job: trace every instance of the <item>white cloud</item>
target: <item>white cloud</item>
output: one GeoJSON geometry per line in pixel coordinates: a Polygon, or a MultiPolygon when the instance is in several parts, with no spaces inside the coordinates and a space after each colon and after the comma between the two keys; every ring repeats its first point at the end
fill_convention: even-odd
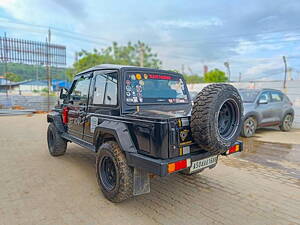
{"type": "Polygon", "coordinates": [[[218,19],[220,18],[212,17],[214,18],[205,19],[196,21],[188,20],[179,20],[181,19],[175,20],[159,20],[153,23],[156,26],[179,28],[187,28],[196,29],[209,27],[218,26],[222,26],[223,24],[222,20],[218,19]]]}
{"type": "MultiPolygon", "coordinates": [[[[61,5],[59,5],[52,1],[27,0],[26,1],[14,0],[0,0],[0,8],[4,9],[10,16],[16,20],[31,24],[49,26],[54,26],[59,27],[59,24],[65,24],[61,22],[68,20],[69,24],[75,24],[75,20],[71,15],[70,17],[70,12],[61,5]]],[[[70,28],[74,29],[75,26],[71,26],[70,28]]]]}
{"type": "Polygon", "coordinates": [[[287,33],[289,34],[285,34],[283,39],[286,41],[292,41],[299,40],[300,36],[299,38],[299,34],[295,33],[287,33]]]}
{"type": "Polygon", "coordinates": [[[247,40],[239,40],[239,42],[237,46],[232,49],[235,52],[239,54],[247,54],[255,52],[261,50],[277,50],[282,48],[283,46],[282,44],[270,43],[264,42],[266,43],[261,42],[261,44],[258,40],[258,42],[254,42],[247,40]]]}
{"type": "Polygon", "coordinates": [[[253,77],[260,76],[263,74],[271,71],[283,69],[283,60],[278,57],[277,59],[273,59],[272,62],[266,63],[260,63],[253,66],[247,69],[245,73],[244,74],[245,77],[253,77]]]}

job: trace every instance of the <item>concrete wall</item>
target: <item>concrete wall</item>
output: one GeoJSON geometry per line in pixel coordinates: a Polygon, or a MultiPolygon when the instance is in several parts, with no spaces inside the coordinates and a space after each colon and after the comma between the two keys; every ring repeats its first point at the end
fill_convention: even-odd
{"type": "MultiPolygon", "coordinates": [[[[0,105],[5,108],[9,108],[12,106],[16,106],[16,105],[24,107],[26,109],[32,109],[44,111],[47,111],[48,105],[48,100],[47,96],[32,96],[12,95],[8,95],[8,97],[5,95],[0,94],[0,105]]],[[[54,107],[57,102],[57,97],[51,96],[50,97],[50,110],[54,107]]]]}
{"type": "MultiPolygon", "coordinates": [[[[283,90],[283,82],[281,81],[264,81],[246,82],[242,82],[230,83],[233,85],[237,88],[271,88],[280,90],[286,94],[290,99],[293,103],[293,104],[295,111],[295,118],[294,127],[299,128],[300,128],[300,80],[290,80],[292,81],[287,81],[285,90],[284,88],[283,90]]],[[[188,87],[189,91],[194,91],[198,92],[202,90],[202,88],[208,85],[207,83],[201,83],[197,84],[189,84],[188,87]]]]}

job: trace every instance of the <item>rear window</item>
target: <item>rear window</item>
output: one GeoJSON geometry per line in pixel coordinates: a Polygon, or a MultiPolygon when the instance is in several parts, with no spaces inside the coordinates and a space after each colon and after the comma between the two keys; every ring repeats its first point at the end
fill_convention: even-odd
{"type": "Polygon", "coordinates": [[[259,92],[258,90],[245,90],[241,89],[240,91],[239,89],[239,92],[242,98],[242,101],[245,103],[250,103],[254,102],[259,92]]]}
{"type": "Polygon", "coordinates": [[[125,88],[126,102],[130,104],[140,104],[163,103],[169,104],[184,103],[188,103],[188,92],[184,80],[179,76],[167,74],[152,73],[132,72],[127,72],[125,79],[125,88]]]}

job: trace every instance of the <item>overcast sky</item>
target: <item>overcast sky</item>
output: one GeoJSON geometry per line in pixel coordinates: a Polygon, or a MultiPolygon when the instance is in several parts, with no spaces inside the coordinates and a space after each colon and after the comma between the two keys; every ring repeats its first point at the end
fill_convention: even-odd
{"type": "Polygon", "coordinates": [[[163,62],[163,68],[181,70],[181,65],[185,64],[185,71],[190,72],[189,67],[193,72],[202,73],[204,63],[208,65],[209,69],[218,68],[225,70],[224,61],[228,61],[231,67],[233,80],[237,78],[240,71],[244,80],[259,79],[281,79],[283,75],[283,68],[282,55],[287,56],[289,65],[293,70],[292,77],[299,80],[300,63],[300,1],[276,0],[255,0],[249,1],[225,0],[213,0],[207,1],[191,0],[187,1],[179,0],[161,0],[157,1],[149,0],[136,1],[130,0],[117,1],[111,0],[84,1],[80,0],[0,0],[0,36],[6,31],[8,36],[44,41],[47,33],[47,27],[52,28],[52,42],[67,45],[68,64],[72,64],[74,57],[74,52],[83,49],[102,48],[110,45],[113,40],[123,44],[129,41],[135,42],[140,39],[150,45],[163,62]]]}

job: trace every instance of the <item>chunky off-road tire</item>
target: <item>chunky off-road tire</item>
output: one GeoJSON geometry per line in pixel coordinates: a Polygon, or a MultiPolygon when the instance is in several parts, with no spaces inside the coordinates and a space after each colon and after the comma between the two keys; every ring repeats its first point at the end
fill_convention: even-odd
{"type": "Polygon", "coordinates": [[[212,84],[205,87],[197,96],[192,110],[191,123],[192,136],[197,144],[202,148],[215,154],[219,154],[225,152],[236,140],[240,133],[242,125],[243,106],[241,98],[236,88],[228,84],[212,84]]]}
{"type": "Polygon", "coordinates": [[[103,193],[106,198],[113,202],[121,202],[133,196],[133,169],[128,166],[126,158],[124,154],[117,143],[113,141],[109,141],[102,144],[99,149],[96,160],[96,174],[98,183],[103,193]]]}
{"type": "Polygon", "coordinates": [[[289,131],[291,130],[294,118],[292,114],[286,114],[283,119],[280,126],[279,127],[281,131],[289,131]]]}
{"type": "Polygon", "coordinates": [[[249,117],[245,119],[243,123],[243,126],[241,130],[241,136],[244,137],[248,138],[254,135],[257,127],[257,123],[256,119],[252,117],[249,117]]]}
{"type": "Polygon", "coordinates": [[[67,141],[61,137],[61,136],[57,129],[53,123],[50,123],[48,127],[47,134],[47,138],[49,153],[53,156],[60,156],[65,154],[67,147],[67,141]]]}

